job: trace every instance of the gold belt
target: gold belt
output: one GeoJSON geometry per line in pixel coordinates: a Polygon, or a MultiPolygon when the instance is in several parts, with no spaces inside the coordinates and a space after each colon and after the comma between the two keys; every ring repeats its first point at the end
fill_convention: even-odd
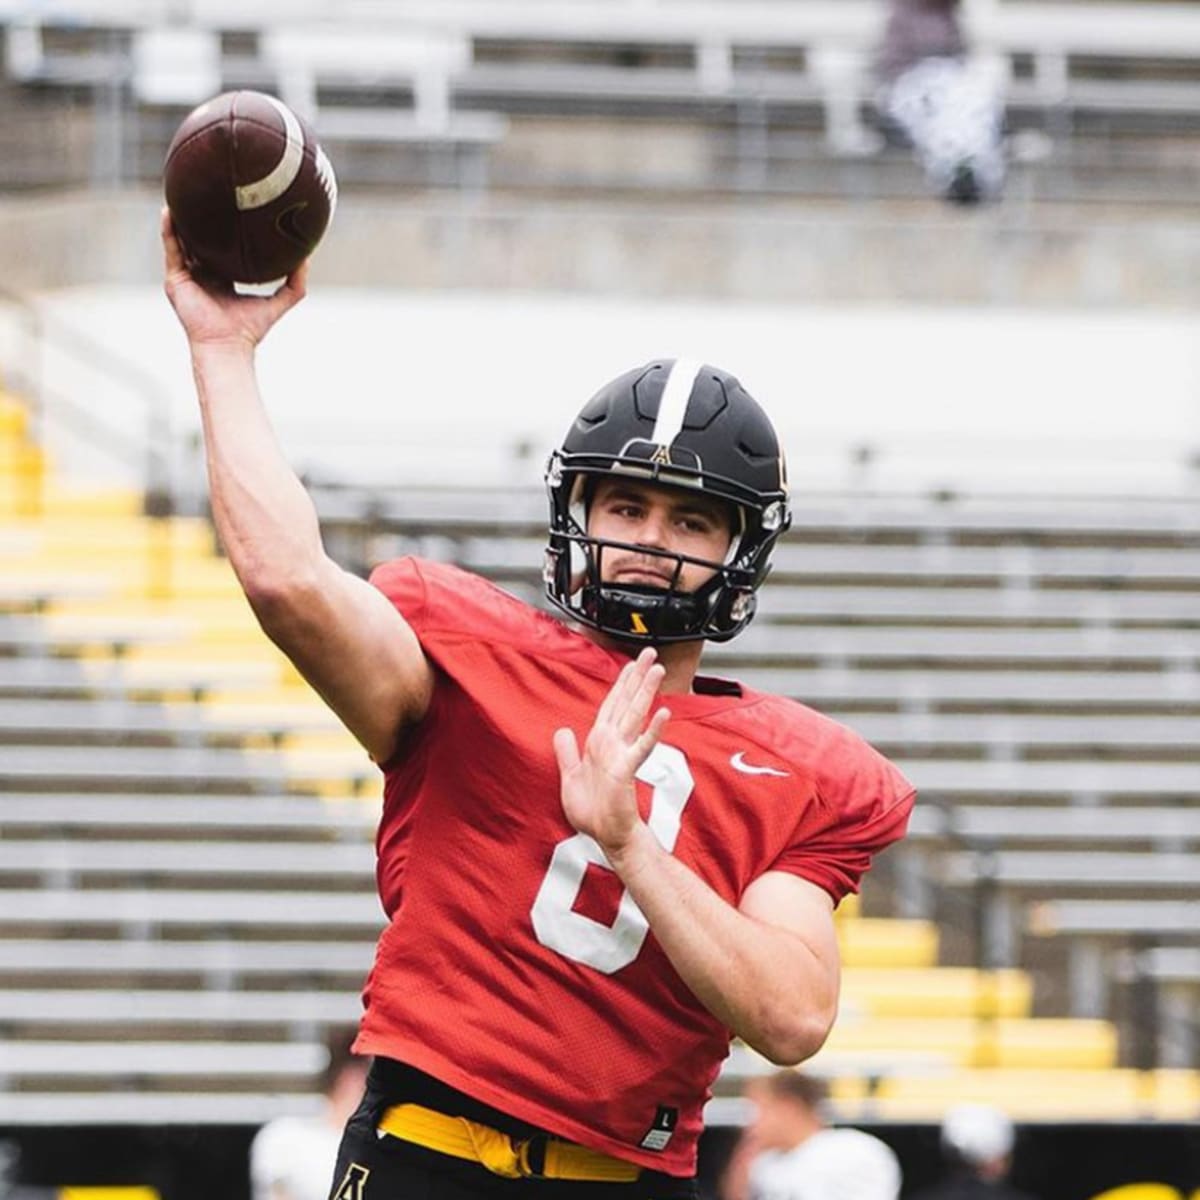
{"type": "Polygon", "coordinates": [[[462,1117],[451,1116],[414,1104],[399,1104],[384,1110],[377,1127],[380,1132],[443,1154],[479,1163],[494,1174],[509,1178],[541,1178],[573,1181],[626,1183],[638,1179],[641,1169],[635,1164],[544,1134],[521,1140],[462,1117]],[[542,1161],[539,1165],[535,1160],[540,1149],[542,1161]]]}

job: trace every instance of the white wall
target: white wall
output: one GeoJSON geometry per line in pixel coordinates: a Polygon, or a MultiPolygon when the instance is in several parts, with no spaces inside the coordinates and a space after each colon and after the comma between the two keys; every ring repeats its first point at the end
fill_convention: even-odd
{"type": "MultiPolygon", "coordinates": [[[[693,355],[733,370],[770,411],[785,436],[795,489],[842,487],[860,480],[849,460],[852,447],[867,443],[878,451],[871,482],[882,487],[955,487],[969,492],[1023,490],[1177,493],[1197,486],[1185,463],[1200,447],[1200,357],[1195,320],[1187,314],[1108,310],[1101,312],[716,304],[542,295],[389,292],[319,288],[271,334],[261,353],[261,378],[269,406],[295,466],[345,478],[360,470],[370,480],[439,482],[451,460],[478,482],[536,480],[544,454],[565,429],[573,413],[607,378],[656,355],[693,355]],[[530,455],[514,462],[511,447],[526,442],[530,455]]],[[[159,288],[78,288],[42,297],[45,309],[143,365],[162,385],[180,438],[197,426],[184,340],[159,288]]],[[[45,375],[54,388],[85,396],[108,418],[139,427],[137,406],[50,354],[45,375]]],[[[98,460],[59,436],[59,448],[80,469],[98,470],[98,460]]]]}

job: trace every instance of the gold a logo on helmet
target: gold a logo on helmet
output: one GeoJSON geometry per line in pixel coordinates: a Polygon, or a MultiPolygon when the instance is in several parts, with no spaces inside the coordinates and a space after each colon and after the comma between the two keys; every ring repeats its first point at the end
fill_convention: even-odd
{"type": "Polygon", "coordinates": [[[670,446],[659,444],[651,457],[650,462],[655,465],[671,465],[670,446]]]}
{"type": "Polygon", "coordinates": [[[631,614],[631,625],[632,631],[638,634],[648,634],[649,630],[645,623],[641,613],[634,611],[631,614]]]}

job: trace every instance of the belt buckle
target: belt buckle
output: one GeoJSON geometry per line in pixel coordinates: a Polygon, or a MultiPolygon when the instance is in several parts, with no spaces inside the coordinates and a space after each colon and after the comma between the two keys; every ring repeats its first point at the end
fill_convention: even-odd
{"type": "Polygon", "coordinates": [[[547,1178],[544,1174],[549,1134],[539,1133],[516,1143],[518,1167],[523,1177],[542,1179],[547,1178]]]}

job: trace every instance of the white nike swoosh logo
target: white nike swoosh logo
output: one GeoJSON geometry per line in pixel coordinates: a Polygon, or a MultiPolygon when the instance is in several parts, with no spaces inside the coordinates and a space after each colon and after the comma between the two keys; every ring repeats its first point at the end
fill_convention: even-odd
{"type": "Polygon", "coordinates": [[[752,775],[768,775],[780,777],[789,777],[789,773],[769,766],[756,766],[745,762],[743,752],[736,752],[729,760],[731,765],[740,772],[752,775]]]}

